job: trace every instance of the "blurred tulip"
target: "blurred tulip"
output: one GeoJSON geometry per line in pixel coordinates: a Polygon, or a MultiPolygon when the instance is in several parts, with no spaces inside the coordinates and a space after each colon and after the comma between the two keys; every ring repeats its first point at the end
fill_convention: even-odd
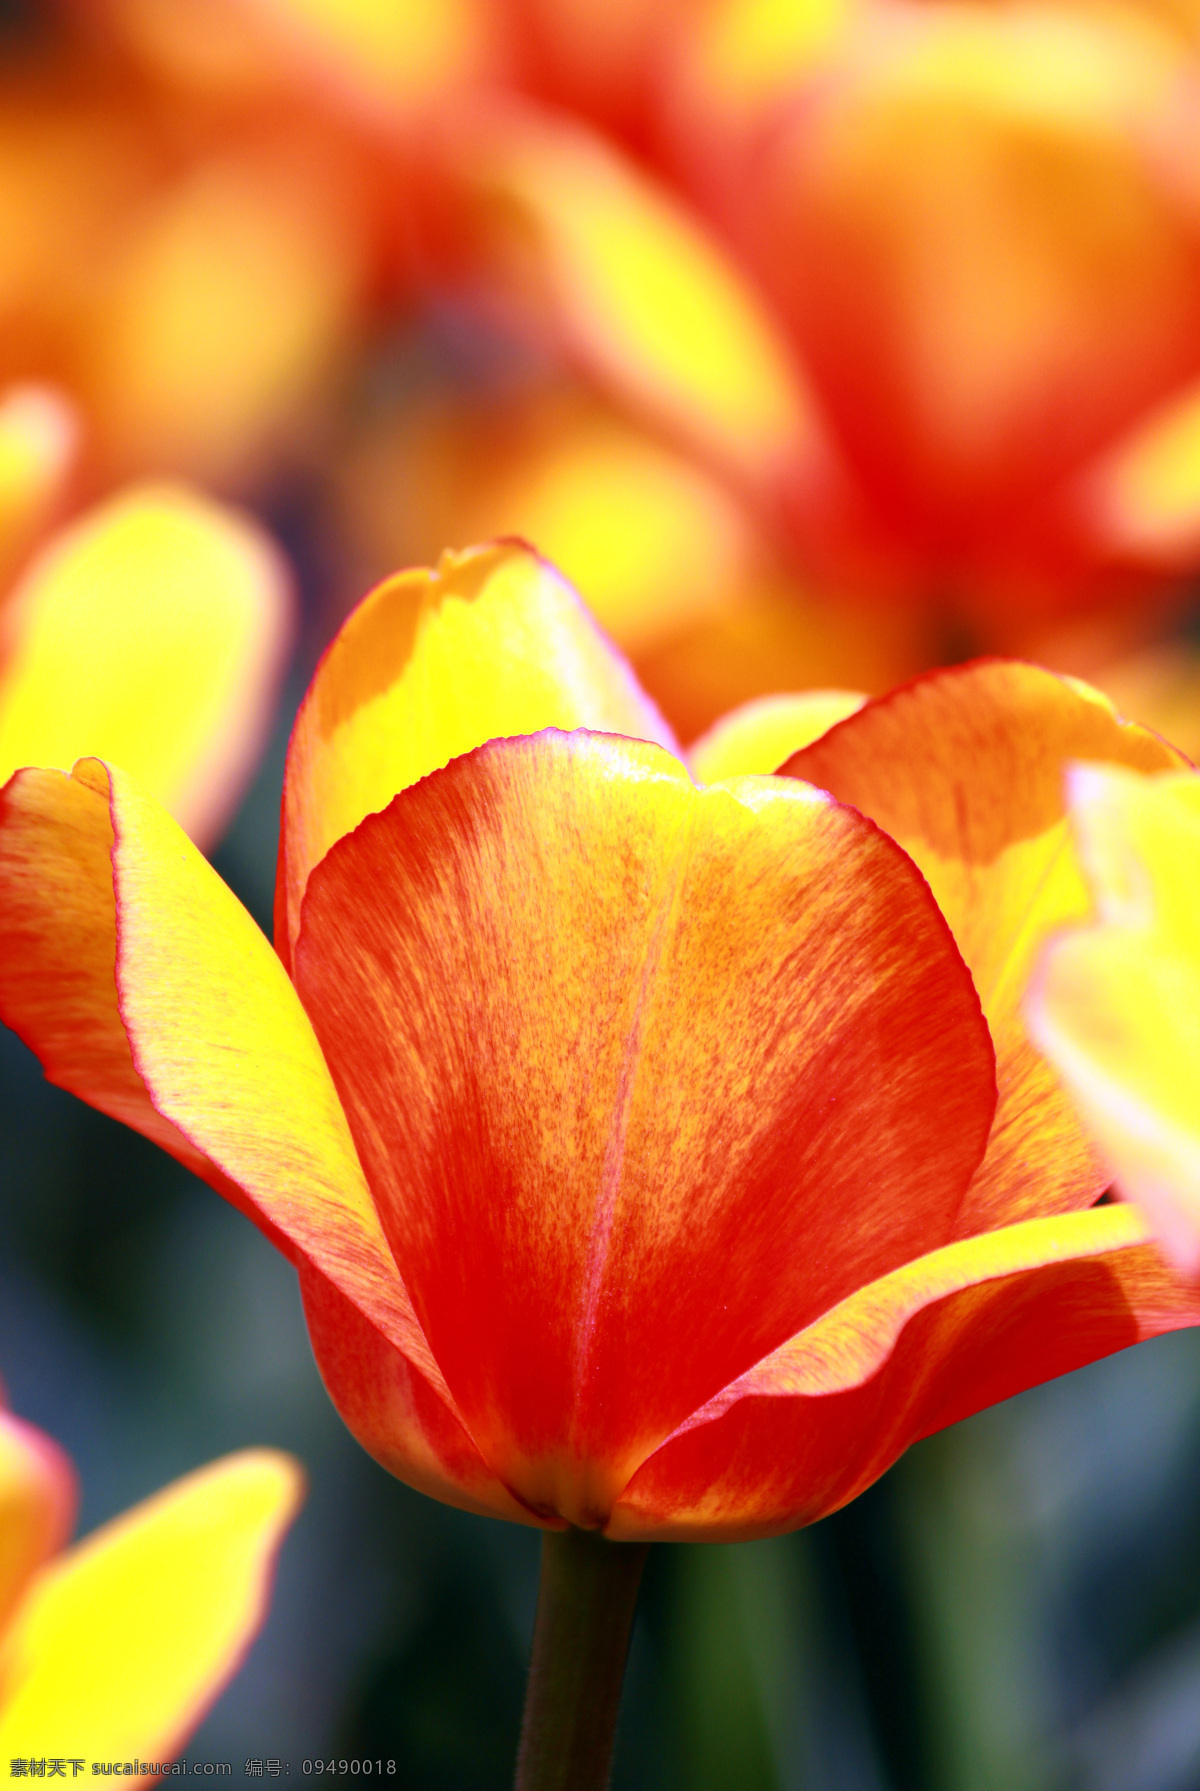
{"type": "Polygon", "coordinates": [[[1071,815],[1095,904],[1096,920],[1063,934],[1046,949],[1026,1000],[1030,1024],[1040,1047],[1056,1066],[1102,1150],[1121,1192],[1144,1210],[1173,1260],[1190,1276],[1200,1271],[1200,899],[1197,895],[1197,865],[1200,861],[1200,779],[1189,769],[1138,779],[1112,767],[1084,764],[1069,773],[1071,815]]]}
{"type": "Polygon", "coordinates": [[[90,8],[78,30],[61,29],[38,53],[5,68],[0,119],[0,219],[8,245],[0,281],[0,380],[51,379],[67,388],[85,410],[91,478],[100,484],[150,469],[198,476],[230,486],[261,481],[312,434],[313,419],[352,357],[396,260],[394,170],[331,110],[316,108],[271,41],[255,48],[235,7],[213,6],[203,27],[191,8],[174,9],[169,27],[158,8],[90,8]],[[133,14],[157,44],[152,16],[181,56],[142,54],[133,14]],[[191,20],[201,44],[198,70],[181,48],[191,20]]]}
{"type": "MultiPolygon", "coordinates": [[[[83,749],[101,746],[157,795],[195,838],[208,843],[220,832],[258,758],[291,636],[291,592],[289,572],[274,544],[249,518],[180,487],[142,486],[128,489],[51,534],[27,562],[0,608],[0,775],[29,763],[72,764],[83,749]]],[[[0,402],[0,562],[11,570],[64,493],[76,430],[73,415],[55,393],[20,387],[0,402]]]]}
{"type": "Polygon", "coordinates": [[[694,785],[663,722],[562,580],[526,548],[500,545],[385,583],[357,609],[326,654],[299,714],[288,755],[274,951],[164,812],[123,772],[88,759],[71,774],[24,770],[6,785],[0,817],[0,916],[17,947],[0,964],[0,1013],[39,1054],[48,1077],[157,1140],[249,1214],[298,1266],[314,1350],[331,1395],[356,1437],[393,1472],[436,1498],[517,1521],[602,1528],[609,1537],[749,1537],[796,1527],[846,1503],[915,1439],[1017,1389],[1200,1315],[1194,1293],[1171,1278],[1128,1208],[1091,1209],[1107,1179],[1058,1084],[1023,1032],[1018,1006],[1028,961],[1049,930],[1087,910],[1063,815],[1061,766],[1082,753],[1147,772],[1180,760],[1093,693],[1027,666],[986,663],[929,678],[864,706],[848,693],[802,698],[734,718],[702,748],[709,770],[767,768],[791,745],[786,775],[694,785]]]}
{"type": "MultiPolygon", "coordinates": [[[[736,484],[825,588],[913,598],[964,617],[984,640],[997,611],[1058,609],[1174,581],[1200,563],[1200,457],[1193,451],[1200,361],[1200,67],[1193,48],[1143,10],[1062,5],[828,4],[799,8],[764,0],[663,8],[655,20],[651,111],[632,134],[637,160],[578,121],[513,99],[447,118],[429,229],[434,266],[564,359],[736,484]]],[[[645,58],[615,25],[631,87],[644,85],[645,58]]],[[[526,87],[561,106],[571,84],[527,77],[526,87]]],[[[515,16],[554,14],[553,30],[572,37],[571,10],[529,6],[515,16]]]]}
{"type": "Polygon", "coordinates": [[[192,1473],[64,1551],[74,1518],[76,1493],[72,1466],[51,1439],[6,1413],[0,1415],[0,1745],[7,1758],[45,1757],[50,1740],[95,1759],[167,1761],[176,1755],[239,1663],[265,1618],[276,1551],[303,1497],[303,1474],[292,1458],[270,1450],[245,1451],[192,1473]]]}

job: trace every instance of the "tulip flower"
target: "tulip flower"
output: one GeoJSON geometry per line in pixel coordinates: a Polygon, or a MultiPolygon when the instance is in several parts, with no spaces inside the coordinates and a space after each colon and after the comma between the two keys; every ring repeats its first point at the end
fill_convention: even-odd
{"type": "Polygon", "coordinates": [[[14,1765],[53,1753],[112,1763],[145,1782],[139,1763],[166,1763],[175,1757],[239,1663],[266,1615],[275,1554],[302,1498],[303,1476],[297,1462],[273,1450],[245,1450],[190,1474],[67,1549],[77,1503],[74,1471],[53,1440],[4,1411],[0,1416],[0,1753],[14,1765]]]}
{"type": "Polygon", "coordinates": [[[277,548],[250,519],[178,485],[130,487],[56,530],[45,532],[69,476],[77,423],[64,399],[44,388],[22,387],[0,399],[0,569],[17,575],[0,608],[0,776],[31,762],[68,766],[89,745],[111,752],[171,809],[193,837],[208,842],[221,830],[256,762],[290,637],[291,579],[277,548]]]}
{"type": "Polygon", "coordinates": [[[1096,910],[1091,924],[1068,930],[1047,947],[1027,998],[1030,1027],[1043,1053],[1054,1063],[1101,1148],[1121,1193],[1145,1211],[1167,1251],[1182,1271],[1193,1278],[1200,1269],[1200,911],[1195,880],[1200,834],[1200,779],[1189,769],[1139,779],[1114,766],[1079,765],[1069,773],[1069,805],[1096,910]]]}
{"type": "Polygon", "coordinates": [[[912,1441],[993,1401],[1129,1343],[1200,1319],[1198,1296],[1173,1278],[1130,1208],[1095,1205],[1107,1178],[1066,1097],[1023,1029],[1018,1004],[1030,957],[1050,929],[1087,910],[1062,811],[1062,763],[1083,753],[1148,774],[1180,759],[1094,693],[1028,666],[991,662],[936,675],[870,703],[847,691],[796,698],[735,716],[703,742],[693,776],[659,715],[563,581],[523,545],[501,543],[386,582],[355,611],[326,653],[300,710],[288,750],[274,950],[165,811],[113,764],[17,772],[0,797],[0,1014],[36,1051],[49,1078],[156,1139],[254,1219],[297,1266],[315,1356],[332,1398],[359,1442],[401,1479],[449,1504],[542,1527],[549,1539],[523,1783],[548,1750],[596,1762],[631,1607],[640,1555],[609,1544],[761,1537],[816,1520],[865,1489],[912,1441]],[[601,1614],[566,1642],[560,1627],[586,1608],[601,1614]],[[573,1703],[561,1673],[594,1691],[573,1703]]]}

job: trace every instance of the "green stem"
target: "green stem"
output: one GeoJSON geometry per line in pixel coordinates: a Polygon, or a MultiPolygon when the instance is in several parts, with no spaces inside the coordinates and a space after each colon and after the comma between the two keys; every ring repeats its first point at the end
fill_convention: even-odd
{"type": "Polygon", "coordinates": [[[611,1543],[597,1533],[573,1529],[543,1532],[540,1588],[516,1778],[516,1791],[603,1791],[608,1784],[615,1728],[638,1588],[649,1544],[611,1543]]]}

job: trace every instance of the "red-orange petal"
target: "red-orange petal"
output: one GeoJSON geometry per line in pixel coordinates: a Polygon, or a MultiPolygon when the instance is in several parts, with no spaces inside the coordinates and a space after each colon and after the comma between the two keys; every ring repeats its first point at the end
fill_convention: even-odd
{"type": "Polygon", "coordinates": [[[392,1250],[460,1413],[491,1468],[533,1510],[598,1523],[640,1459],[731,1377],[862,1282],[951,1237],[960,1200],[981,1155],[995,1100],[991,1048],[967,974],[922,881],[892,844],[858,816],[795,782],[750,777],[698,791],[673,757],[646,742],[553,732],[494,742],[425,779],[335,845],[310,878],[296,951],[296,981],[338,1085],[392,1250]]]}
{"type": "Polygon", "coordinates": [[[1089,899],[1065,820],[1064,771],[1076,759],[1118,763],[1146,772],[1181,765],[1181,755],[1143,728],[1121,721],[1108,699],[1078,682],[1017,662],[983,661],[930,675],[870,703],[786,762],[782,772],[811,781],[868,815],[909,853],[924,873],[974,977],[996,1047],[999,1099],[993,1137],[960,1219],[960,1235],[1025,1217],[1087,1206],[1101,1193],[1107,1178],[1056,1076],[1028,1039],[1019,1004],[1040,946],[1052,931],[1089,913],[1089,899]]]}
{"type": "Polygon", "coordinates": [[[424,1494],[461,1509],[528,1524],[540,1521],[517,1501],[486,1464],[463,1425],[431,1382],[326,1278],[301,1261],[299,1276],[310,1340],[326,1390],[350,1432],[366,1451],[393,1475],[424,1494]]]}
{"type": "Polygon", "coordinates": [[[699,1414],[646,1461],[619,1498],[608,1529],[611,1536],[724,1541],[776,1533],[815,1521],[858,1496],[912,1443],[993,1403],[1151,1336],[1200,1322],[1200,1292],[1174,1277],[1153,1245],[1145,1222],[1128,1208],[1105,1207],[1021,1224],[957,1243],[860,1291],[711,1404],[711,1422],[699,1414]]]}

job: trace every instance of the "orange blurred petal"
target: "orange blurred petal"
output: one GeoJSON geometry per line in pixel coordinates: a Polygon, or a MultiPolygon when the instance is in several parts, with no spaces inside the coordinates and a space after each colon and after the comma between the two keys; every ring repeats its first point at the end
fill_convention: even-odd
{"type": "Polygon", "coordinates": [[[335,845],[309,878],[294,974],[345,1103],[381,1217],[431,1344],[471,1433],[492,1468],[533,1510],[596,1524],[640,1458],[730,1377],[861,1282],[952,1234],[959,1203],[983,1149],[994,1100],[991,1049],[967,975],[922,881],[887,839],[851,812],[788,780],[746,779],[698,791],[677,761],[652,744],[549,730],[529,740],[496,741],[424,779],[335,845]]]}
{"type": "Polygon", "coordinates": [[[754,521],[714,476],[578,387],[542,381],[517,392],[413,406],[359,442],[342,475],[342,501],[350,527],[377,569],[434,563],[446,543],[517,536],[532,543],[577,589],[593,615],[626,653],[640,653],[728,601],[756,570],[762,551],[754,521]]]}
{"type": "Polygon", "coordinates": [[[948,582],[1012,551],[1014,519],[1178,384],[1195,377],[1200,359],[1200,250],[1193,197],[1198,136],[1191,60],[1133,8],[1090,17],[1062,8],[934,6],[889,9],[812,105],[796,107],[743,187],[737,228],[752,241],[770,288],[791,320],[832,422],[879,507],[903,537],[920,542],[932,576],[948,582]]]}
{"type": "Polygon", "coordinates": [[[78,1497],[76,1477],[68,1457],[48,1436],[5,1412],[0,1412],[0,1632],[6,1627],[14,1609],[37,1570],[67,1542],[73,1527],[78,1497]]]}
{"type": "Polygon", "coordinates": [[[122,471],[168,470],[226,483],[253,479],[295,434],[356,336],[365,270],[364,218],[351,163],[346,163],[327,138],[311,149],[297,133],[257,148],[200,161],[139,210],[80,324],[78,350],[82,388],[108,454],[122,471]]]}
{"type": "Polygon", "coordinates": [[[1084,686],[1019,662],[983,662],[931,675],[873,702],[789,761],[783,771],[817,784],[867,814],[909,853],[924,873],[974,977],[996,1046],[999,1101],[993,1137],[960,1219],[961,1234],[1024,1217],[1089,1205],[1108,1180],[1054,1074],[1030,1043],[1020,1012],[1020,1000],[1038,950],[1052,930],[1089,912],[1087,892],[1069,838],[1063,789],[1065,766],[1075,758],[1105,760],[1148,772],[1181,763],[1181,756],[1146,730],[1120,721],[1108,700],[1084,686]]]}

